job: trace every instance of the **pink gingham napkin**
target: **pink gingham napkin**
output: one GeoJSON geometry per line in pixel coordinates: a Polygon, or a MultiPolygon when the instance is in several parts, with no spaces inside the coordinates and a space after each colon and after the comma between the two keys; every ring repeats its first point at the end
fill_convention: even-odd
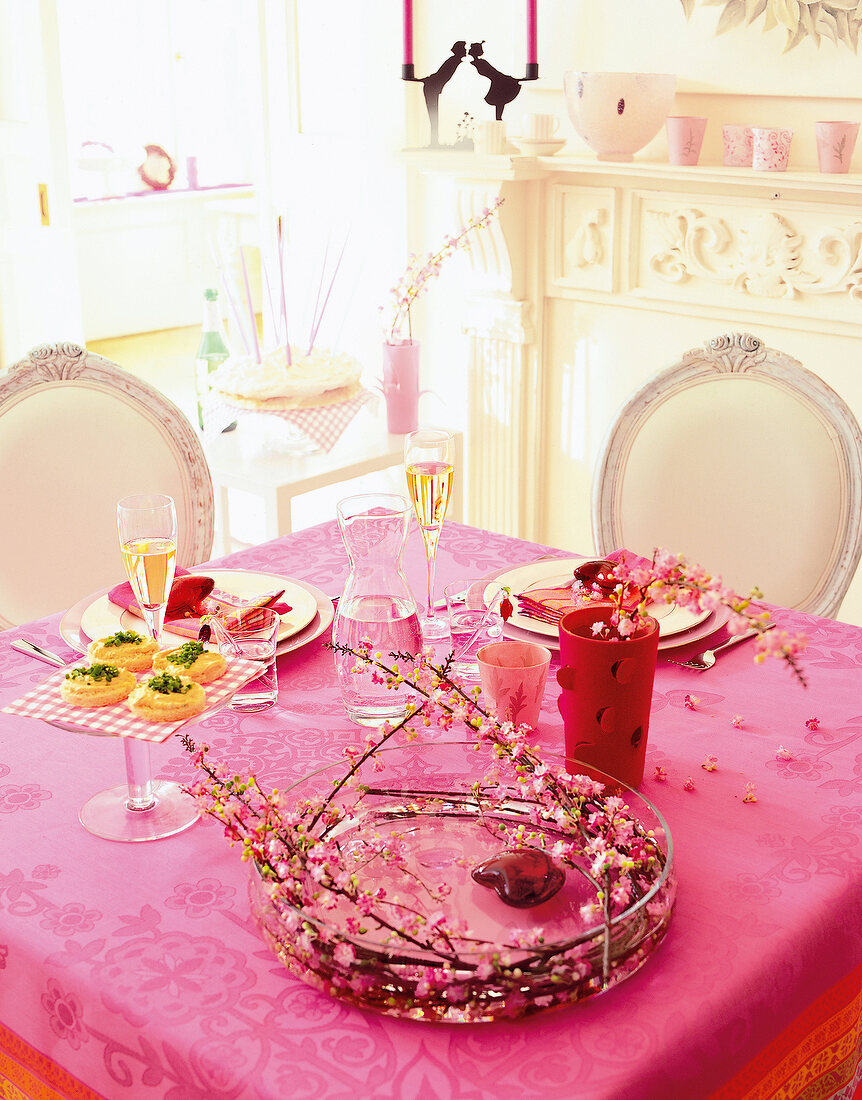
{"type": "MultiPolygon", "coordinates": [[[[83,732],[134,738],[154,743],[162,743],[183,725],[208,715],[223,706],[242,685],[258,676],[261,670],[260,663],[239,658],[229,659],[226,673],[218,680],[203,686],[206,694],[207,707],[200,715],[174,722],[150,722],[136,716],[130,711],[126,700],[109,706],[94,708],[72,707],[61,698],[60,689],[66,673],[76,667],[87,667],[87,658],[82,658],[53,674],[23,696],[2,708],[4,712],[51,722],[60,722],[79,728],[83,732]]],[[[152,670],[136,674],[138,682],[152,675],[152,670]]]]}
{"type": "MultiPolygon", "coordinates": [[[[365,389],[349,400],[333,405],[313,408],[282,410],[271,410],[263,408],[260,412],[283,419],[316,444],[323,452],[328,453],[332,448],[362,407],[376,395],[370,390],[365,389]]],[[[257,416],[257,410],[232,408],[231,412],[233,416],[257,416]]]]}

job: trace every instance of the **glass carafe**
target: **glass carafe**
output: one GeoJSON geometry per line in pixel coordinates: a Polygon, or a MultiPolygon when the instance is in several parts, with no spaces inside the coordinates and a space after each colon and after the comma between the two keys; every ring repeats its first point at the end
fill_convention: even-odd
{"type": "MultiPolygon", "coordinates": [[[[372,493],[353,496],[340,501],[337,507],[337,519],[350,564],[350,572],[338,605],[333,625],[333,642],[355,648],[368,642],[372,653],[380,652],[386,661],[390,652],[419,654],[422,643],[416,604],[400,564],[413,509],[409,502],[397,494],[372,493]]],[[[370,670],[354,671],[358,664],[354,656],[336,653],[335,658],[340,690],[347,713],[351,720],[361,725],[376,726],[385,721],[394,722],[404,717],[410,696],[407,688],[389,689],[385,683],[375,681],[370,670]]]]}

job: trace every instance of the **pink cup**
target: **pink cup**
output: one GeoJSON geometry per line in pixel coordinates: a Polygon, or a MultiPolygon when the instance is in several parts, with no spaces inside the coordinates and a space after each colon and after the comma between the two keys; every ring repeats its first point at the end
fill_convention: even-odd
{"type": "Polygon", "coordinates": [[[512,721],[516,725],[526,725],[534,729],[538,723],[551,656],[550,650],[543,646],[527,642],[508,640],[488,644],[481,648],[477,655],[483,694],[500,719],[512,721]]]}
{"type": "Polygon", "coordinates": [[[852,159],[860,124],[856,122],[830,121],[821,121],[815,123],[819,168],[822,173],[847,173],[852,159]]]}
{"type": "Polygon", "coordinates": [[[753,136],[751,126],[729,124],[722,127],[723,152],[723,162],[724,166],[752,167],[753,147],[753,136]]]}
{"type": "Polygon", "coordinates": [[[669,116],[666,120],[669,163],[677,165],[697,165],[708,118],[691,116],[669,116]]]}
{"type": "Polygon", "coordinates": [[[793,135],[793,130],[784,128],[764,128],[756,127],[752,129],[753,141],[753,156],[752,165],[755,170],[764,171],[785,171],[788,165],[790,146],[793,135]]]}

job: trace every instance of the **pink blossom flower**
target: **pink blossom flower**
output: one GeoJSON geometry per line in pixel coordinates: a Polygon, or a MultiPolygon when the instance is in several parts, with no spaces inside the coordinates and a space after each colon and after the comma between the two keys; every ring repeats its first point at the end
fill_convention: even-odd
{"type": "Polygon", "coordinates": [[[737,729],[742,729],[744,720],[742,716],[738,714],[736,714],[731,717],[731,725],[737,729]]]}
{"type": "Polygon", "coordinates": [[[815,717],[810,717],[805,723],[806,728],[811,731],[815,731],[819,728],[820,724],[819,718],[815,717]]]}
{"type": "Polygon", "coordinates": [[[695,785],[693,777],[689,776],[683,783],[683,790],[690,792],[695,789],[695,785]]]}
{"type": "Polygon", "coordinates": [[[355,950],[352,945],[345,942],[341,942],[336,947],[333,953],[333,957],[335,961],[340,967],[347,968],[351,966],[355,962],[356,954],[355,950]]]}
{"type": "Polygon", "coordinates": [[[700,698],[687,693],[683,700],[685,708],[695,710],[700,703],[700,698]]]}
{"type": "Polygon", "coordinates": [[[701,768],[707,771],[716,771],[718,760],[717,756],[708,753],[701,765],[701,768]]]}
{"type": "Polygon", "coordinates": [[[756,785],[752,782],[746,782],[745,787],[745,794],[743,800],[746,803],[752,803],[757,802],[756,789],[756,785]]]}
{"type": "Polygon", "coordinates": [[[790,750],[786,749],[783,745],[779,745],[775,755],[776,760],[787,761],[795,759],[794,755],[790,750]]]}
{"type": "Polygon", "coordinates": [[[654,777],[656,781],[662,782],[666,781],[667,777],[667,771],[662,766],[658,765],[655,768],[654,777]]]}

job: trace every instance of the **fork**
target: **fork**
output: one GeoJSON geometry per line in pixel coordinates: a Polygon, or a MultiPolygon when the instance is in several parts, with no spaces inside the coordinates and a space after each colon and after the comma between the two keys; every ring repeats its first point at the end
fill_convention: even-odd
{"type": "MultiPolygon", "coordinates": [[[[723,650],[747,640],[759,633],[756,629],[742,634],[732,636],[723,642],[684,661],[676,661],[669,657],[665,658],[669,662],[692,670],[703,671],[713,667],[716,662],[716,656],[723,650]]],[[[777,624],[773,623],[766,627],[766,630],[772,629],[777,624]]]]}

